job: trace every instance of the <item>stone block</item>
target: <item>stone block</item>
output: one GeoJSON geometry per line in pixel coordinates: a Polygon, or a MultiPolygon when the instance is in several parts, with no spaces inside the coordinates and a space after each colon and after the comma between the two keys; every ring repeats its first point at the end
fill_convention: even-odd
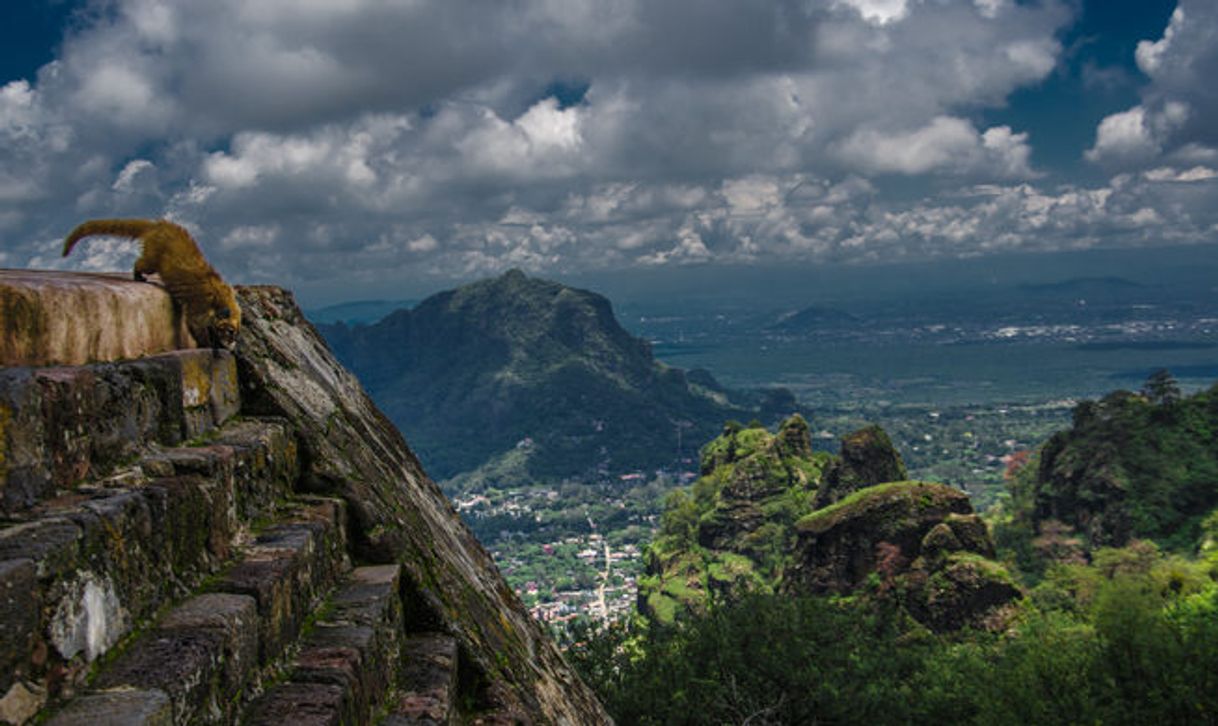
{"type": "Polygon", "coordinates": [[[190,349],[128,362],[69,367],[0,369],[0,512],[19,512],[62,491],[70,491],[83,481],[100,479],[145,451],[149,443],[173,446],[215,430],[241,409],[235,359],[228,351],[190,349]]]}
{"type": "Polygon", "coordinates": [[[174,723],[170,698],[164,692],[157,690],[122,690],[86,694],[74,699],[55,715],[45,722],[45,726],[170,726],[174,723]]]}
{"type": "Polygon", "coordinates": [[[293,683],[331,684],[344,689],[346,709],[354,717],[352,723],[366,723],[383,702],[388,686],[387,669],[389,665],[377,647],[377,634],[372,627],[348,625],[331,625],[322,623],[316,625],[305,640],[293,663],[290,679],[293,683]]]}
{"type": "Polygon", "coordinates": [[[36,641],[39,625],[40,598],[37,583],[37,569],[35,563],[28,559],[0,561],[0,692],[8,691],[16,677],[31,658],[36,641]]]}
{"type": "Polygon", "coordinates": [[[272,526],[261,533],[252,544],[243,549],[243,559],[226,572],[215,586],[216,591],[250,595],[257,602],[260,624],[260,661],[265,662],[277,656],[287,644],[296,638],[306,618],[347,568],[345,536],[341,518],[342,508],[337,502],[327,501],[300,508],[288,522],[272,526]]]}
{"type": "Polygon", "coordinates": [[[193,347],[193,342],[175,311],[170,295],[159,285],[133,281],[129,275],[30,270],[0,270],[0,308],[4,327],[0,331],[0,366],[80,365],[90,362],[129,359],[181,348],[193,347]]]}
{"type": "Polygon", "coordinates": [[[219,675],[224,672],[225,634],[209,627],[165,631],[155,630],[140,638],[114,662],[104,669],[93,682],[94,686],[103,690],[125,687],[141,690],[158,690],[169,696],[175,723],[219,721],[229,702],[228,695],[218,689],[219,675]]]}
{"type": "Polygon", "coordinates": [[[7,687],[0,699],[0,723],[11,724],[24,724],[31,720],[46,703],[46,691],[35,685],[18,680],[7,687]]]}
{"type": "Polygon", "coordinates": [[[223,636],[224,648],[223,671],[221,675],[220,696],[239,693],[244,685],[252,678],[258,666],[258,620],[255,600],[249,596],[219,593],[209,593],[194,597],[171,611],[157,626],[160,632],[203,630],[215,631],[223,636]]]}
{"type": "Polygon", "coordinates": [[[422,724],[448,724],[454,721],[457,684],[458,647],[455,639],[439,634],[421,634],[407,638],[403,644],[403,667],[400,692],[390,706],[390,714],[384,723],[399,726],[422,724]]]}
{"type": "Polygon", "coordinates": [[[64,517],[51,517],[44,519],[10,525],[0,529],[0,560],[24,558],[33,560],[39,579],[50,579],[76,570],[79,564],[80,541],[83,533],[79,525],[64,517]]]}
{"type": "Polygon", "coordinates": [[[179,418],[182,438],[188,440],[198,437],[220,426],[240,411],[240,394],[237,378],[235,358],[228,350],[197,349],[184,349],[142,359],[136,365],[145,370],[159,367],[175,372],[181,399],[171,402],[171,412],[179,418]]]}
{"type": "MultiPolygon", "coordinates": [[[[92,685],[99,689],[132,689],[163,694],[169,701],[173,723],[224,722],[234,720],[236,705],[232,696],[240,692],[253,678],[257,668],[258,619],[254,600],[248,596],[212,593],[194,597],[172,610],[151,630],[143,634],[93,679],[92,685]]],[[[82,649],[90,642],[92,622],[88,613],[77,613],[61,622],[68,633],[76,625],[75,644],[82,649]]],[[[52,638],[60,648],[69,644],[54,632],[60,620],[52,624],[52,638]]],[[[73,698],[65,712],[81,712],[73,698]]]]}
{"type": "Polygon", "coordinates": [[[145,458],[140,464],[144,470],[159,476],[196,475],[218,483],[231,493],[233,514],[240,520],[256,519],[269,513],[277,502],[289,496],[299,471],[298,451],[290,427],[278,419],[248,419],[230,423],[216,432],[206,445],[175,447],[161,450],[145,458]]]}
{"type": "Polygon", "coordinates": [[[152,480],[140,490],[148,502],[152,520],[153,538],[159,547],[158,560],[164,575],[188,583],[217,569],[220,563],[228,559],[231,552],[231,543],[240,525],[232,516],[233,492],[224,482],[197,476],[175,476],[152,480]]]}
{"type": "Polygon", "coordinates": [[[286,683],[273,688],[253,702],[243,722],[252,726],[338,726],[345,723],[357,723],[344,717],[347,710],[346,693],[342,687],[330,684],[286,683]]]}
{"type": "Polygon", "coordinates": [[[361,566],[352,572],[347,584],[337,591],[331,601],[333,609],[329,619],[335,621],[347,621],[367,625],[384,624],[392,630],[396,631],[402,628],[401,573],[400,565],[361,566]]]}

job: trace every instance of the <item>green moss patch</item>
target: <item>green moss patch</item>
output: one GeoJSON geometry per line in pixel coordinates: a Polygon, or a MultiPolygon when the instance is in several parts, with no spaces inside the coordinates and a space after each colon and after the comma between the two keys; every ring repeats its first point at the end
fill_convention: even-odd
{"type": "Polygon", "coordinates": [[[948,486],[936,483],[915,481],[902,481],[876,485],[854,492],[838,502],[807,515],[799,520],[796,525],[799,532],[823,533],[846,519],[862,515],[867,510],[881,505],[905,501],[912,513],[936,507],[947,507],[952,501],[961,500],[967,502],[966,495],[948,486]]]}

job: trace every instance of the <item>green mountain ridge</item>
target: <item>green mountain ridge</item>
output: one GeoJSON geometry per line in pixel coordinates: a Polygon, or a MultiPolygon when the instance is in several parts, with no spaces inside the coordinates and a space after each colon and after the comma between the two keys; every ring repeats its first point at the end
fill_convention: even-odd
{"type": "MultiPolygon", "coordinates": [[[[766,415],[766,399],[725,390],[704,370],[689,374],[655,361],[649,343],[629,334],[616,320],[610,302],[598,294],[512,272],[431,296],[412,309],[396,311],[374,325],[319,325],[338,358],[359,375],[376,401],[416,447],[438,479],[472,470],[521,447],[529,449],[524,474],[537,478],[584,476],[672,466],[683,453],[678,444],[710,439],[725,419],[766,415]]],[[[770,405],[794,406],[793,397],[770,396],[770,405]]]]}

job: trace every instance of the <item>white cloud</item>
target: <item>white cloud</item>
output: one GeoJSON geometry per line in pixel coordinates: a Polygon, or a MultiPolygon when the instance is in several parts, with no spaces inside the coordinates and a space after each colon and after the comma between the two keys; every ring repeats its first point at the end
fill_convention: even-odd
{"type": "Polygon", "coordinates": [[[1095,145],[1084,153],[1087,159],[1094,162],[1138,162],[1151,159],[1159,155],[1170,136],[1186,122],[1189,116],[1189,109],[1185,104],[1173,101],[1166,103],[1159,111],[1149,111],[1140,105],[1123,112],[1110,115],[1103,119],[1098,127],[1095,145]]]}
{"type": "Polygon", "coordinates": [[[420,253],[432,252],[437,249],[439,245],[435,238],[429,234],[425,234],[408,242],[406,246],[410,251],[420,253]]]}
{"type": "Polygon", "coordinates": [[[1027,177],[1034,175],[1028,163],[1030,152],[1026,134],[1016,134],[1007,126],[989,128],[981,135],[971,122],[960,118],[940,116],[921,128],[910,131],[887,134],[869,129],[857,132],[845,140],[841,148],[841,156],[849,163],[873,173],[895,173],[915,175],[938,171],[959,174],[981,172],[1000,178],[1027,177]]]}
{"type": "MultiPolygon", "coordinates": [[[[1180,59],[1200,57],[1197,4],[1182,0],[1185,22],[1147,56],[1158,90],[1098,135],[1091,156],[1108,164],[1130,151],[1172,171],[1094,189],[1033,187],[1032,139],[1019,127],[980,124],[984,114],[1052,74],[1063,52],[1057,38],[1071,20],[1071,3],[998,0],[830,0],[723,3],[628,0],[533,0],[492,4],[461,0],[214,0],[113,0],[112,10],[66,36],[59,58],[33,78],[0,89],[0,164],[0,216],[11,261],[47,261],[42,245],[86,214],[167,215],[198,228],[214,263],[237,280],[316,285],[422,275],[490,273],[515,264],[534,270],[762,259],[848,259],[1058,246],[1109,233],[1122,244],[1152,233],[1185,240],[1216,221],[1195,198],[1206,185],[1197,169],[1218,169],[1217,142],[1194,130],[1209,112],[1202,94],[1184,92],[1180,59]],[[890,184],[926,190],[922,199],[887,200],[890,184]]],[[[103,264],[105,254],[72,263],[103,264]]]]}
{"type": "Polygon", "coordinates": [[[1151,158],[1161,150],[1159,144],[1152,136],[1151,131],[1146,119],[1146,110],[1141,106],[1136,106],[1126,111],[1110,115],[1104,118],[1098,127],[1095,145],[1085,153],[1090,161],[1100,161],[1111,158],[1122,159],[1140,159],[1151,158]]]}
{"type": "Polygon", "coordinates": [[[1148,181],[1186,183],[1207,181],[1218,177],[1218,171],[1208,167],[1199,165],[1188,169],[1180,170],[1170,167],[1160,167],[1144,172],[1144,176],[1148,181]]]}
{"type": "Polygon", "coordinates": [[[571,171],[571,166],[579,161],[579,152],[583,142],[580,127],[581,121],[579,107],[560,109],[556,100],[551,96],[538,102],[511,122],[503,120],[494,111],[484,109],[479,120],[465,137],[457,142],[457,147],[470,165],[492,173],[544,177],[561,175],[571,171]]]}
{"type": "Polygon", "coordinates": [[[1218,146],[1218,87],[1212,80],[1218,72],[1218,5],[1210,0],[1180,0],[1160,38],[1141,41],[1134,52],[1137,65],[1151,80],[1142,90],[1142,102],[1130,110],[1106,117],[1097,129],[1096,143],[1086,155],[1089,160],[1129,168],[1161,163],[1167,160],[1201,160],[1201,154],[1218,146]]]}
{"type": "Polygon", "coordinates": [[[1006,8],[1011,0],[974,0],[974,4],[982,15],[988,19],[994,19],[1006,8]]]}
{"type": "Polygon", "coordinates": [[[1183,8],[1178,6],[1173,12],[1163,36],[1157,41],[1144,40],[1139,42],[1135,51],[1135,59],[1140,69],[1149,76],[1154,76],[1163,65],[1164,57],[1168,52],[1173,39],[1184,25],[1185,19],[1183,8]]]}
{"type": "Polygon", "coordinates": [[[141,179],[149,179],[155,172],[155,165],[147,159],[133,159],[125,165],[118,175],[111,187],[113,191],[128,193],[135,191],[141,184],[141,179]]]}
{"type": "Polygon", "coordinates": [[[246,225],[233,228],[220,242],[220,247],[229,250],[242,248],[263,249],[268,249],[272,247],[280,235],[280,227],[274,223],[267,225],[246,225]]]}
{"type": "Polygon", "coordinates": [[[870,22],[882,25],[903,19],[908,13],[908,0],[834,0],[834,5],[850,7],[857,11],[862,18],[870,22]]]}

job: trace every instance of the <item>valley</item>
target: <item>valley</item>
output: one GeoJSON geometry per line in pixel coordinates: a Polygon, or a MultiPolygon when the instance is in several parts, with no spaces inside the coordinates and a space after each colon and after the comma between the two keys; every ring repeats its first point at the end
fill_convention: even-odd
{"type": "MultiPolygon", "coordinates": [[[[978,286],[976,274],[929,282],[918,290],[883,279],[883,269],[866,278],[870,296],[854,292],[858,279],[809,288],[774,284],[754,295],[674,283],[664,292],[603,279],[613,303],[514,273],[446,299],[450,318],[436,318],[437,301],[424,301],[408,321],[398,313],[367,329],[381,335],[355,360],[361,324],[321,327],[342,360],[352,366],[411,442],[534,615],[561,628],[584,617],[599,619],[633,611],[644,549],[654,536],[666,493],[697,478],[698,451],[730,418],[769,425],[797,410],[808,420],[814,449],[836,453],[841,436],[873,422],[886,429],[912,478],[948,484],[967,492],[980,513],[1005,498],[1006,479],[1053,433],[1069,427],[1075,404],[1119,388],[1138,389],[1151,371],[1168,367],[1186,392],[1202,389],[1218,375],[1218,294],[1206,281],[1185,276],[1178,285],[1106,276],[1053,277],[1051,272],[978,286]],[[451,351],[440,361],[424,361],[422,373],[397,372],[375,355],[399,331],[408,330],[410,348],[427,350],[427,328],[439,328],[461,345],[469,364],[451,351]],[[458,433],[481,428],[493,434],[500,452],[472,443],[458,433]],[[604,374],[635,382],[621,393],[602,383],[604,374]],[[486,341],[459,333],[469,324],[488,332],[486,341]],[[497,322],[478,321],[472,311],[494,311],[497,322]],[[495,374],[495,356],[510,363],[495,374]]],[[[414,354],[397,352],[398,366],[414,354]]]]}

